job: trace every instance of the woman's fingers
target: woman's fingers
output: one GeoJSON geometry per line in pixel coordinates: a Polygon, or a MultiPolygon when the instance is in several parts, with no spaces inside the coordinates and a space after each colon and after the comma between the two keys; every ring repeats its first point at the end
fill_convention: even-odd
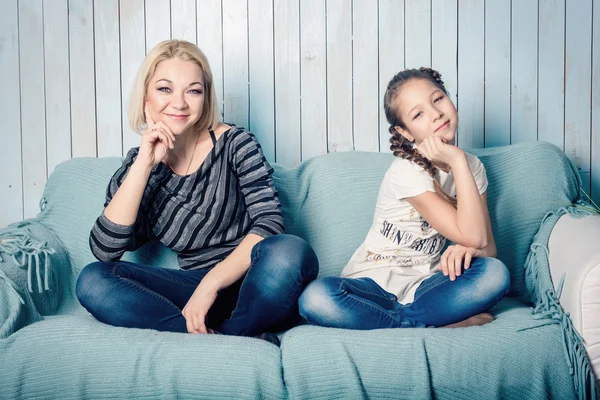
{"type": "Polygon", "coordinates": [[[144,110],[145,117],[147,124],[148,128],[154,127],[155,123],[150,116],[148,104],[147,106],[147,102],[144,108],[144,110]]]}
{"type": "Polygon", "coordinates": [[[169,148],[173,148],[174,144],[171,138],[166,131],[162,128],[155,125],[155,127],[151,128],[146,131],[149,136],[152,140],[154,142],[157,140],[161,141],[167,149],[169,148]]]}
{"type": "Polygon", "coordinates": [[[206,326],[204,322],[204,317],[199,316],[198,321],[198,332],[202,334],[207,334],[208,332],[206,326]]]}
{"type": "Polygon", "coordinates": [[[166,124],[161,121],[156,124],[155,123],[155,127],[159,127],[163,129],[173,142],[177,139],[176,138],[171,128],[166,124]]]}
{"type": "Polygon", "coordinates": [[[186,321],[186,326],[188,333],[195,333],[195,329],[193,325],[192,319],[189,316],[189,314],[185,308],[182,313],[186,321]]]}

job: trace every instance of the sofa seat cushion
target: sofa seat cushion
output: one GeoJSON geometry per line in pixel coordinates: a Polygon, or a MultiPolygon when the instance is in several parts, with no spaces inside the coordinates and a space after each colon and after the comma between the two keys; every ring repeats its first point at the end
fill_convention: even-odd
{"type": "Polygon", "coordinates": [[[548,320],[537,320],[532,317],[531,309],[516,299],[506,298],[493,309],[496,319],[493,323],[478,327],[447,329],[440,328],[388,329],[368,331],[354,331],[308,326],[295,327],[283,336],[281,346],[285,381],[291,398],[332,399],[359,398],[446,399],[533,399],[546,398],[550,392],[554,398],[576,398],[572,379],[563,353],[562,332],[561,326],[548,320]]]}
{"type": "Polygon", "coordinates": [[[14,399],[25,398],[44,398],[71,399],[112,397],[132,399],[173,398],[241,398],[253,399],[258,396],[267,399],[279,399],[287,397],[283,382],[279,348],[261,339],[216,335],[193,335],[111,327],[95,320],[88,314],[82,312],[69,315],[54,316],[23,328],[6,339],[0,340],[0,398],[14,399]]]}

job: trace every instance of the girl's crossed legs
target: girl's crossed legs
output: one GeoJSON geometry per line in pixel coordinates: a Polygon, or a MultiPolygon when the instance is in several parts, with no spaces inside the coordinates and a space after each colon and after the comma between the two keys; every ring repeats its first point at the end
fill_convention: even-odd
{"type": "Polygon", "coordinates": [[[477,258],[454,282],[439,272],[422,282],[416,291],[414,302],[404,305],[398,302],[396,296],[384,290],[370,278],[350,278],[328,277],[314,281],[305,290],[299,300],[300,313],[309,323],[322,326],[352,329],[368,329],[410,327],[440,327],[458,323],[488,310],[503,298],[509,290],[510,278],[508,270],[502,262],[494,258],[477,258]]]}

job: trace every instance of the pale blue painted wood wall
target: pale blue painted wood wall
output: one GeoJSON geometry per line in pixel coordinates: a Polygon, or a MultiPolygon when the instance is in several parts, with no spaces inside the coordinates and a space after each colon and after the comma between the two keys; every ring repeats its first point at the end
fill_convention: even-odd
{"type": "Polygon", "coordinates": [[[506,145],[523,141],[546,140],[562,148],[579,168],[587,194],[600,201],[600,7],[591,0],[142,0],[0,0],[0,76],[3,82],[0,111],[2,145],[0,149],[0,226],[35,215],[46,178],[57,164],[72,157],[121,155],[140,141],[129,129],[125,114],[131,83],[146,52],[164,38],[183,38],[199,44],[212,63],[223,120],[249,127],[260,139],[268,159],[288,166],[330,151],[389,151],[387,125],[382,110],[382,94],[389,79],[403,67],[431,66],[441,71],[462,118],[457,142],[464,148],[506,145]]]}

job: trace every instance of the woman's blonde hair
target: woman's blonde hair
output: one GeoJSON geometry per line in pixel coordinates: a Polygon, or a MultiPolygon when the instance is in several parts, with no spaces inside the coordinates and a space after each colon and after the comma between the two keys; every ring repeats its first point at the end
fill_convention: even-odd
{"type": "Polygon", "coordinates": [[[157,65],[162,61],[174,58],[178,58],[184,61],[191,61],[198,65],[203,74],[204,82],[204,94],[205,92],[204,104],[202,113],[196,125],[196,129],[200,129],[214,127],[219,123],[219,117],[218,108],[211,70],[207,59],[203,52],[195,45],[189,42],[180,40],[166,40],[156,45],[146,56],[137,74],[134,84],[129,104],[128,115],[131,128],[136,132],[141,133],[145,128],[147,124],[144,111],[147,90],[150,78],[154,75],[157,65]]]}

